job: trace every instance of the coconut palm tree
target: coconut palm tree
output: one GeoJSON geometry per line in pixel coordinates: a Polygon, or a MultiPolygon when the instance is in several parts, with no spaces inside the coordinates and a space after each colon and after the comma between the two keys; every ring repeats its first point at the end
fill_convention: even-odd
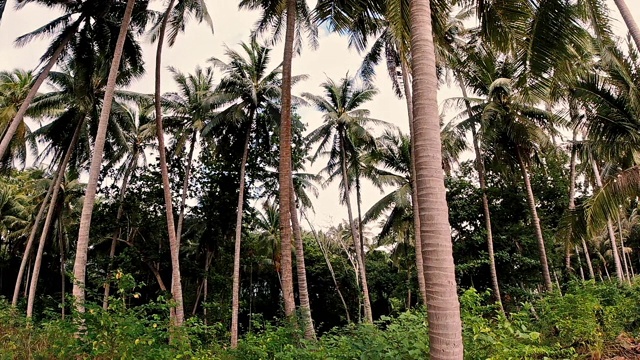
{"type": "Polygon", "coordinates": [[[430,4],[430,0],[410,0],[411,65],[413,78],[413,114],[415,173],[417,192],[426,289],[427,293],[427,308],[429,323],[430,353],[431,359],[463,359],[462,330],[459,303],[457,294],[454,263],[442,167],[439,119],[437,97],[437,77],[430,4]]]}
{"type": "Polygon", "coordinates": [[[199,22],[206,21],[212,28],[212,21],[208,13],[205,2],[201,0],[179,0],[176,6],[176,0],[170,0],[165,11],[162,15],[152,34],[152,40],[157,40],[155,63],[155,90],[154,94],[156,123],[156,130],[158,141],[159,160],[163,184],[165,203],[172,267],[172,282],[171,291],[176,304],[175,309],[171,308],[171,317],[175,326],[181,326],[184,319],[184,308],[182,300],[182,290],[179,263],[179,250],[180,246],[176,232],[173,216],[169,175],[164,142],[164,136],[162,119],[161,86],[162,52],[168,24],[170,24],[168,41],[170,46],[174,43],[179,32],[183,31],[185,27],[185,22],[189,15],[194,15],[199,22]]]}
{"type": "Polygon", "coordinates": [[[615,3],[626,25],[635,44],[636,48],[640,50],[640,29],[637,25],[630,10],[627,6],[625,0],[614,0],[614,4],[615,3]]]}
{"type": "Polygon", "coordinates": [[[367,128],[370,124],[388,125],[384,122],[370,118],[368,110],[360,108],[365,102],[370,101],[377,92],[370,84],[357,87],[353,78],[347,76],[337,83],[330,79],[321,85],[325,92],[324,96],[319,96],[308,93],[301,95],[324,114],[324,123],[308,135],[308,141],[312,144],[318,143],[318,148],[311,159],[315,161],[320,156],[329,155],[329,167],[338,166],[342,175],[341,183],[344,188],[344,195],[343,199],[347,207],[349,222],[356,251],[361,280],[364,303],[365,321],[372,322],[372,316],[367,284],[363,248],[357,225],[354,221],[351,202],[351,183],[348,173],[348,164],[357,154],[357,145],[364,143],[372,144],[376,141],[367,128]]]}
{"type": "MultiPolygon", "coordinates": [[[[120,31],[116,43],[105,91],[95,143],[90,166],[89,177],[81,214],[74,266],[74,278],[73,295],[76,301],[75,305],[78,312],[83,313],[85,309],[84,304],[87,257],[91,219],[97,188],[98,179],[102,162],[108,122],[115,91],[115,88],[124,46],[136,1],[128,0],[125,11],[121,19],[120,31]]],[[[177,300],[181,305],[181,298],[177,300]]]]}
{"type": "MultiPolygon", "coordinates": [[[[85,46],[92,43],[91,39],[97,34],[104,37],[110,38],[112,42],[103,42],[112,53],[120,25],[119,21],[125,9],[123,2],[107,2],[99,0],[64,1],[24,0],[17,3],[19,9],[30,3],[40,4],[46,7],[63,11],[62,15],[39,28],[16,39],[17,45],[22,46],[37,38],[44,37],[53,37],[53,40],[41,58],[42,68],[21,105],[6,129],[0,142],[0,159],[3,158],[31,103],[35,98],[40,87],[48,77],[49,73],[59,60],[81,53],[85,55],[97,53],[96,48],[85,46]]],[[[131,31],[127,37],[127,44],[124,56],[130,62],[130,56],[136,57],[137,46],[128,43],[134,38],[134,34],[143,31],[149,18],[146,12],[148,0],[137,1],[131,31]]],[[[92,66],[87,62],[86,67],[92,66]]],[[[100,51],[107,51],[103,47],[100,51]]]]}

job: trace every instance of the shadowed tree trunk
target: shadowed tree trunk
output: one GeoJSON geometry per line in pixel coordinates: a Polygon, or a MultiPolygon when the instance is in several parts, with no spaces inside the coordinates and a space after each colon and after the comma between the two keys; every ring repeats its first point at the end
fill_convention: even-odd
{"type": "MultiPolygon", "coordinates": [[[[296,209],[295,192],[291,191],[291,199],[289,203],[291,216],[291,221],[295,243],[296,262],[300,307],[304,328],[304,335],[306,340],[312,340],[316,338],[313,321],[311,314],[310,302],[309,298],[307,282],[306,269],[304,255],[304,243],[302,238],[302,234],[296,209]]],[[[295,189],[292,179],[291,184],[291,189],[295,189]]]]}
{"type": "Polygon", "coordinates": [[[39,241],[38,247],[34,264],[29,290],[26,313],[28,318],[32,317],[35,298],[44,249],[47,238],[49,234],[49,230],[53,224],[53,219],[58,203],[58,197],[67,166],[71,158],[74,149],[78,141],[82,126],[84,121],[80,120],[77,125],[73,135],[69,146],[66,151],[62,162],[59,167],[57,175],[53,185],[53,190],[50,203],[45,221],[39,241]]]}
{"type": "Polygon", "coordinates": [[[181,279],[179,261],[180,244],[178,243],[173,214],[172,194],[171,193],[165,147],[164,146],[164,135],[162,119],[161,86],[162,53],[167,23],[176,0],[171,0],[166,8],[158,34],[158,42],[156,54],[155,73],[155,91],[154,96],[155,102],[156,124],[156,129],[158,141],[159,161],[163,186],[167,225],[171,258],[172,270],[171,292],[173,299],[176,303],[176,307],[171,311],[173,325],[177,326],[181,326],[184,320],[184,307],[182,295],[181,279]]]}
{"type": "Polygon", "coordinates": [[[528,167],[523,158],[518,148],[517,151],[517,158],[519,163],[527,194],[527,198],[535,231],[538,244],[540,260],[542,268],[542,273],[546,291],[551,291],[553,287],[552,281],[550,275],[547,258],[544,240],[539,217],[537,211],[535,198],[533,192],[529,174],[528,167]]]}
{"type": "Polygon", "coordinates": [[[30,89],[26,97],[9,125],[5,131],[1,141],[0,142],[0,158],[1,160],[4,156],[16,131],[20,125],[29,107],[35,98],[40,87],[48,77],[51,70],[58,60],[64,49],[72,38],[79,26],[84,20],[84,16],[80,16],[71,27],[54,52],[46,65],[42,70],[30,89]]]}
{"type": "Polygon", "coordinates": [[[238,322],[239,308],[240,286],[240,266],[241,244],[243,209],[245,185],[245,173],[251,135],[252,124],[249,124],[244,144],[242,157],[240,167],[239,190],[237,208],[237,212],[235,232],[234,262],[233,266],[232,293],[232,311],[231,334],[231,348],[236,348],[238,341],[238,322]]]}
{"type": "Polygon", "coordinates": [[[460,316],[460,307],[457,293],[454,263],[442,162],[439,115],[437,99],[437,80],[435,54],[431,22],[430,0],[410,0],[411,49],[413,85],[413,100],[414,156],[420,223],[419,231],[421,236],[427,299],[427,309],[429,326],[430,356],[431,360],[451,360],[463,358],[462,328],[460,316]]]}
{"type": "Polygon", "coordinates": [[[279,204],[286,204],[279,207],[280,223],[281,250],[282,283],[285,317],[292,317],[295,313],[295,303],[293,291],[292,260],[291,248],[292,241],[291,215],[289,206],[285,206],[291,199],[292,157],[291,145],[292,139],[291,103],[292,69],[293,49],[295,33],[296,11],[296,0],[286,0],[286,24],[282,72],[281,110],[279,156],[279,204]]]}
{"type": "Polygon", "coordinates": [[[365,322],[369,323],[373,323],[372,311],[370,301],[366,276],[365,257],[361,240],[354,221],[351,207],[350,188],[348,177],[345,145],[345,135],[343,129],[339,129],[341,162],[343,181],[345,188],[345,199],[350,227],[356,253],[356,259],[357,261],[361,279],[365,322]]]}
{"type": "Polygon", "coordinates": [[[420,233],[420,222],[417,190],[415,182],[415,164],[414,157],[415,151],[414,147],[413,110],[413,99],[408,66],[404,61],[401,61],[403,84],[408,115],[410,133],[411,159],[411,194],[413,215],[414,227],[414,233],[416,257],[416,263],[418,283],[421,297],[422,304],[426,305],[427,302],[422,253],[422,243],[420,233]]]}
{"type": "Polygon", "coordinates": [[[135,0],[128,0],[117,40],[106,86],[93,152],[80,221],[74,266],[74,279],[73,294],[76,308],[79,313],[84,313],[85,287],[87,256],[92,213],[96,195],[97,185],[101,167],[108,122],[112,103],[124,45],[135,2],[135,0]]]}
{"type": "MultiPolygon", "coordinates": [[[[478,175],[482,196],[483,212],[485,220],[485,226],[487,234],[487,244],[492,285],[493,294],[502,312],[504,313],[497,274],[495,259],[491,219],[487,191],[484,161],[480,147],[478,134],[474,124],[471,128],[472,134],[472,139],[475,155],[475,164],[478,175]]],[[[465,105],[470,118],[472,115],[471,105],[469,101],[464,83],[461,78],[458,78],[463,97],[465,98],[465,105]]]]}
{"type": "Polygon", "coordinates": [[[625,0],[614,0],[614,2],[618,8],[625,23],[632,37],[637,49],[640,49],[640,30],[637,25],[634,19],[630,10],[627,6],[625,0]]]}

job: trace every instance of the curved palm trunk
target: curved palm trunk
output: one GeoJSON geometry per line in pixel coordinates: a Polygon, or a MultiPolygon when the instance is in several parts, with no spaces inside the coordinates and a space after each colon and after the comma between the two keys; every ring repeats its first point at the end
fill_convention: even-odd
{"type": "MultiPolygon", "coordinates": [[[[291,148],[292,136],[291,104],[292,68],[293,49],[295,32],[296,12],[296,0],[286,0],[286,27],[282,71],[281,110],[279,156],[279,204],[287,204],[290,200],[291,195],[292,161],[292,152],[291,148]]],[[[282,282],[284,304],[285,317],[292,317],[295,312],[295,303],[293,289],[292,258],[291,250],[292,244],[291,214],[289,206],[279,206],[280,224],[281,248],[282,282]]]]}
{"type": "MultiPolygon", "coordinates": [[[[52,180],[47,193],[40,207],[35,219],[28,238],[22,258],[15,284],[12,302],[12,306],[16,308],[19,297],[20,290],[25,270],[29,261],[33,244],[41,222],[50,199],[58,177],[62,168],[61,165],[65,158],[61,159],[57,170],[52,180]]],[[[28,274],[26,278],[30,278],[28,274]]]]}
{"type": "Polygon", "coordinates": [[[182,191],[181,200],[180,210],[177,227],[177,231],[176,235],[178,244],[180,244],[182,232],[184,217],[185,206],[187,197],[190,176],[193,158],[196,140],[197,140],[197,134],[194,130],[194,134],[192,136],[188,157],[188,161],[185,170],[185,174],[182,191]]]}
{"type": "Polygon", "coordinates": [[[114,56],[112,60],[99,121],[98,129],[95,141],[93,154],[91,162],[89,176],[81,216],[74,265],[74,279],[73,294],[75,298],[75,304],[78,312],[83,313],[85,309],[84,305],[85,295],[85,284],[87,257],[91,219],[97,188],[97,184],[101,167],[108,123],[115,90],[116,82],[123,50],[123,48],[132,14],[135,0],[128,0],[115,48],[114,56]]]}
{"type": "MultiPolygon", "coordinates": [[[[489,258],[490,272],[494,297],[499,306],[500,310],[504,313],[504,309],[502,304],[495,259],[494,246],[491,219],[487,191],[484,161],[480,147],[478,135],[475,126],[471,126],[472,136],[472,140],[476,157],[475,162],[476,170],[478,173],[480,187],[482,194],[483,211],[485,220],[485,226],[487,234],[487,245],[489,258]]],[[[465,99],[465,104],[468,113],[471,117],[472,111],[470,103],[467,99],[467,93],[464,84],[459,77],[458,80],[463,96],[465,99]]]]}
{"type": "Polygon", "coordinates": [[[81,17],[77,19],[61,42],[58,46],[32,86],[13,119],[5,131],[0,144],[0,159],[3,158],[5,153],[8,148],[15,133],[22,121],[29,107],[36,96],[39,89],[48,76],[51,70],[58,60],[64,49],[73,37],[80,23],[85,19],[82,15],[81,17]]]}
{"type": "Polygon", "coordinates": [[[348,307],[340,289],[336,278],[335,273],[328,254],[317,235],[315,229],[311,223],[306,215],[301,211],[301,215],[305,218],[320,249],[327,265],[333,281],[334,285],[344,307],[347,321],[349,324],[351,321],[348,307]]]}
{"type": "Polygon", "coordinates": [[[120,222],[124,213],[124,201],[130,177],[137,164],[139,152],[138,154],[137,148],[132,156],[132,160],[124,174],[119,195],[118,203],[119,203],[116,216],[116,220],[117,228],[113,234],[110,248],[108,269],[104,287],[103,302],[103,308],[105,311],[108,307],[108,303],[110,294],[110,277],[113,266],[118,238],[120,236],[121,232],[120,222]]]}
{"type": "Polygon", "coordinates": [[[462,328],[460,316],[460,309],[456,286],[455,269],[443,175],[438,105],[437,100],[437,80],[435,54],[431,22],[430,0],[410,0],[411,52],[412,56],[414,132],[416,183],[418,198],[421,237],[427,298],[427,308],[429,325],[430,355],[431,360],[450,360],[463,358],[462,328]]]}
{"type": "Polygon", "coordinates": [[[59,167],[57,176],[53,186],[53,192],[45,221],[40,238],[30,282],[26,313],[28,318],[32,318],[33,309],[39,276],[45,244],[49,233],[49,229],[52,227],[54,214],[58,203],[58,197],[64,174],[78,140],[81,129],[84,121],[80,120],[77,125],[73,135],[69,146],[66,151],[62,162],[59,167]]]}
{"type": "Polygon", "coordinates": [[[343,181],[345,188],[345,200],[348,213],[348,218],[356,252],[356,258],[360,272],[361,281],[362,287],[365,322],[369,323],[373,323],[372,311],[370,301],[366,276],[365,259],[365,254],[363,254],[363,247],[354,221],[351,207],[350,190],[350,186],[348,181],[347,164],[346,159],[344,134],[342,130],[339,129],[341,158],[343,181]]]}
{"type": "MultiPolygon", "coordinates": [[[[607,218],[607,226],[608,234],[610,239],[615,268],[617,277],[620,282],[624,281],[624,274],[621,262],[618,251],[618,248],[612,222],[610,218],[607,218]]],[[[601,175],[595,160],[592,160],[591,163],[592,167],[595,177],[596,184],[599,189],[603,187],[601,175]]]]}
{"type": "Polygon", "coordinates": [[[413,123],[413,99],[408,66],[404,61],[401,61],[401,65],[404,91],[406,100],[410,132],[411,160],[411,185],[412,195],[411,193],[414,227],[414,232],[416,256],[416,263],[418,283],[421,296],[422,304],[426,305],[427,301],[422,252],[422,245],[420,233],[420,223],[417,190],[415,182],[415,163],[414,158],[415,150],[415,146],[413,123]]]}
{"type": "MultiPolygon", "coordinates": [[[[292,190],[291,195],[291,201],[289,202],[291,215],[291,221],[295,243],[296,262],[300,307],[304,324],[304,335],[306,340],[312,340],[316,338],[311,311],[307,282],[306,269],[304,255],[304,245],[302,237],[302,234],[296,209],[295,194],[292,190]]],[[[295,189],[292,179],[291,184],[291,189],[295,189]]]]}
{"type": "Polygon", "coordinates": [[[589,274],[591,279],[595,279],[595,275],[588,248],[586,241],[582,238],[582,244],[583,250],[589,271],[589,274]]]}
{"type": "Polygon", "coordinates": [[[574,246],[574,247],[577,260],[581,277],[582,281],[586,281],[583,268],[579,252],[577,245],[574,246]]]}
{"type": "Polygon", "coordinates": [[[155,95],[156,129],[158,141],[159,153],[159,160],[163,185],[165,206],[170,250],[172,269],[172,277],[171,288],[172,296],[176,304],[175,310],[172,312],[173,324],[177,326],[181,326],[184,320],[184,307],[182,293],[179,259],[180,245],[177,239],[173,213],[172,199],[164,141],[164,136],[162,120],[161,87],[162,52],[167,24],[169,17],[176,0],[171,0],[168,5],[165,11],[158,36],[158,42],[156,54],[155,75],[155,95]]]}
{"type": "Polygon", "coordinates": [[[232,301],[231,343],[231,348],[236,348],[238,341],[238,322],[239,308],[240,286],[240,267],[241,245],[242,225],[244,198],[246,165],[248,156],[252,124],[250,124],[248,128],[244,144],[243,153],[240,166],[240,179],[237,209],[236,225],[235,230],[234,265],[233,268],[232,301]]]}
{"type": "Polygon", "coordinates": [[[534,227],[538,244],[540,260],[542,268],[542,272],[545,288],[549,292],[553,287],[550,275],[547,258],[544,240],[539,218],[536,207],[536,203],[531,184],[529,175],[528,168],[518,148],[517,153],[518,161],[520,166],[527,194],[527,198],[531,213],[532,220],[534,227]]]}
{"type": "Polygon", "coordinates": [[[614,0],[614,2],[618,8],[625,23],[632,37],[637,49],[640,49],[640,30],[635,22],[630,10],[627,6],[624,0],[614,0]]]}

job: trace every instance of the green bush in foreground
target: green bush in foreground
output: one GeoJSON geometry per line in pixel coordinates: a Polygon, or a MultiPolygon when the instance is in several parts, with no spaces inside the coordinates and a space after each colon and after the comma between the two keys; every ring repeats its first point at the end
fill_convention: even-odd
{"type": "MultiPolygon", "coordinates": [[[[122,295],[106,311],[95,305],[88,306],[84,317],[85,331],[82,336],[76,336],[77,324],[67,320],[47,320],[34,324],[14,314],[6,302],[0,302],[0,359],[38,359],[61,358],[106,359],[276,359],[424,359],[428,351],[428,330],[423,309],[406,312],[394,318],[384,317],[372,325],[352,325],[330,331],[314,342],[304,341],[299,330],[289,325],[276,325],[263,321],[255,321],[254,332],[245,335],[236,351],[227,349],[227,330],[214,326],[205,326],[195,318],[188,321],[183,328],[170,330],[168,322],[169,305],[164,301],[131,308],[126,307],[126,296],[122,295]]],[[[464,327],[465,359],[553,359],[600,358],[620,334],[635,335],[640,329],[640,288],[610,284],[572,283],[563,296],[558,293],[546,294],[532,304],[522,304],[520,310],[505,316],[499,313],[494,306],[486,304],[490,294],[467,289],[460,297],[464,327]]]]}

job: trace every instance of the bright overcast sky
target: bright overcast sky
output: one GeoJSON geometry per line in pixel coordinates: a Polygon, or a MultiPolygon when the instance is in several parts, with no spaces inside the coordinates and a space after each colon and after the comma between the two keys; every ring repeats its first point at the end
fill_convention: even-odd
{"type": "MultiPolygon", "coordinates": [[[[237,11],[237,1],[223,0],[208,0],[206,2],[214,22],[215,34],[204,24],[199,25],[192,22],[187,26],[186,33],[180,36],[174,47],[164,50],[163,65],[176,67],[183,72],[192,72],[196,66],[208,66],[207,59],[213,56],[224,58],[224,45],[238,50],[238,42],[247,41],[259,12],[237,11]]],[[[347,48],[346,40],[334,34],[328,34],[322,31],[320,41],[320,47],[316,50],[305,48],[301,56],[294,58],[293,74],[308,74],[310,79],[294,87],[294,94],[305,92],[320,93],[319,85],[329,77],[338,80],[348,72],[353,75],[361,64],[362,56],[347,48]]],[[[15,68],[32,69],[38,65],[38,60],[48,43],[48,39],[35,41],[23,48],[15,48],[13,42],[16,37],[33,30],[53,19],[56,14],[45,8],[35,5],[28,5],[19,12],[12,10],[17,0],[7,0],[7,7],[0,28],[0,70],[10,70],[15,68]]],[[[397,125],[406,133],[408,128],[405,102],[392,93],[385,66],[378,67],[376,83],[380,93],[372,101],[364,106],[370,110],[373,118],[381,119],[397,125]]],[[[314,201],[316,211],[315,226],[323,228],[336,224],[347,216],[344,206],[337,206],[338,194],[337,183],[321,191],[320,198],[314,201]]],[[[154,46],[149,44],[148,39],[142,39],[147,74],[132,85],[131,90],[147,93],[153,93],[154,46]]],[[[310,130],[322,124],[321,114],[309,108],[298,111],[310,130]]],[[[363,212],[382,196],[378,191],[369,186],[363,189],[363,212]]],[[[614,27],[618,36],[625,36],[626,29],[612,0],[608,0],[612,15],[615,20],[614,27]]],[[[163,74],[162,92],[177,90],[167,70],[163,74]]],[[[637,22],[640,23],[640,0],[626,0],[637,22]]],[[[272,65],[279,64],[282,54],[282,46],[277,46],[272,53],[272,65]]],[[[459,94],[454,90],[444,88],[439,93],[439,101],[459,94]]],[[[321,160],[307,171],[317,172],[321,166],[321,160]]],[[[155,0],[152,7],[161,9],[161,3],[155,0]]],[[[310,0],[309,5],[314,6],[316,1],[310,0]]]]}

